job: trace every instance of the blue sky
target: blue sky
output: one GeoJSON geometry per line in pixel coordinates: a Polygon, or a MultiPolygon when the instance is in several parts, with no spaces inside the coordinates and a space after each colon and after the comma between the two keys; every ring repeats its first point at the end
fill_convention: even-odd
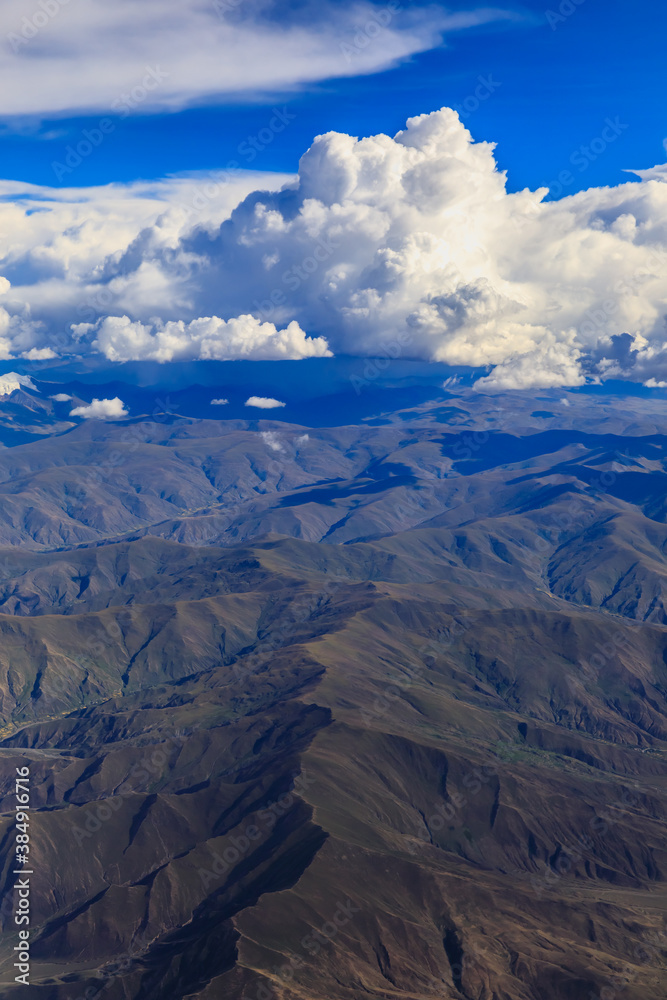
{"type": "MultiPolygon", "coordinates": [[[[667,82],[667,63],[663,54],[667,9],[651,0],[608,0],[602,5],[594,0],[554,2],[550,8],[539,2],[496,5],[514,16],[463,30],[445,31],[445,39],[430,50],[409,55],[393,68],[344,78],[329,78],[275,88],[274,92],[194,97],[202,106],[149,114],[140,105],[126,118],[115,117],[112,139],[76,169],[76,184],[86,186],[223,167],[232,160],[262,171],[293,171],[315,135],[333,129],[360,136],[384,132],[395,134],[409,116],[432,111],[444,105],[475,108],[463,118],[475,138],[496,141],[498,164],[508,172],[510,190],[551,184],[564,169],[573,175],[564,186],[554,183],[553,194],[571,193],[582,188],[622,182],[624,167],[649,167],[666,159],[663,144],[667,131],[663,98],[667,82]],[[295,117],[251,162],[243,142],[265,129],[275,105],[295,117]],[[579,156],[572,170],[571,156],[601,135],[609,118],[623,126],[601,155],[579,156]],[[480,78],[492,81],[493,93],[476,108],[474,95],[480,78]]],[[[100,108],[89,114],[10,115],[4,118],[0,137],[1,177],[44,185],[67,185],[70,177],[55,177],[52,163],[61,161],[69,143],[79,141],[84,129],[94,129],[108,112],[100,108]]],[[[271,15],[300,24],[317,23],[306,4],[277,3],[271,15]]],[[[19,52],[24,59],[32,58],[36,45],[48,46],[49,34],[56,26],[56,18],[19,52]]],[[[21,1],[13,22],[3,21],[5,35],[38,5],[21,1]]],[[[449,13],[475,10],[471,4],[450,3],[449,13]]],[[[406,14],[435,5],[403,4],[406,14]]],[[[339,37],[354,44],[351,24],[339,37]]],[[[118,91],[129,77],[119,66],[118,91]]],[[[353,71],[356,51],[349,61],[353,71]]]]}

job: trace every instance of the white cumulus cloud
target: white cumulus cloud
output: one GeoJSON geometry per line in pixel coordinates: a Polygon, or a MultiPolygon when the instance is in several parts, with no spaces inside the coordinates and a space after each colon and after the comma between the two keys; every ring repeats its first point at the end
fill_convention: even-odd
{"type": "Polygon", "coordinates": [[[57,402],[67,402],[71,401],[73,397],[65,393],[59,393],[51,396],[51,399],[57,402]]]}
{"type": "Polygon", "coordinates": [[[44,350],[56,355],[86,350],[68,330],[73,324],[94,323],[118,305],[118,312],[134,310],[137,298],[145,302],[153,316],[165,305],[173,311],[188,304],[180,293],[173,298],[165,270],[146,261],[160,250],[178,247],[180,235],[197,225],[218,227],[235,206],[261,182],[264,189],[280,188],[288,179],[287,175],[219,171],[152,182],[108,185],[103,187],[58,189],[0,180],[0,228],[3,234],[0,258],[0,360],[44,350]],[[133,263],[126,278],[106,280],[105,275],[119,257],[133,263]]]}
{"type": "Polygon", "coordinates": [[[21,357],[27,360],[36,361],[51,360],[58,357],[57,353],[50,347],[44,347],[40,348],[34,347],[21,353],[21,357]]]}
{"type": "Polygon", "coordinates": [[[270,409],[283,407],[287,404],[276,399],[269,397],[250,396],[246,401],[244,405],[248,407],[252,407],[264,409],[270,409]]]}
{"type": "Polygon", "coordinates": [[[211,400],[211,405],[220,406],[227,405],[229,404],[229,400],[225,398],[219,398],[211,400]]]}
{"type": "Polygon", "coordinates": [[[127,416],[128,412],[122,400],[118,397],[107,399],[103,399],[93,398],[92,403],[73,408],[70,412],[70,416],[79,417],[85,419],[96,419],[107,420],[121,418],[127,416]]]}
{"type": "Polygon", "coordinates": [[[551,388],[565,385],[572,386],[583,384],[585,380],[579,366],[579,351],[570,344],[556,342],[550,337],[546,337],[544,342],[527,354],[510,357],[493,368],[491,374],[476,381],[473,387],[478,391],[501,391],[534,388],[551,388]]]}
{"type": "MultiPolygon", "coordinates": [[[[193,315],[243,316],[248,312],[278,327],[295,321],[305,333],[317,332],[335,353],[428,358],[457,365],[502,366],[481,388],[582,383],[588,370],[612,376],[620,372],[656,363],[664,365],[667,241],[667,186],[661,173],[613,188],[591,189],[556,202],[544,202],[547,190],[507,193],[505,174],[497,169],[492,143],[474,141],[453,110],[444,110],[412,119],[393,139],[383,134],[359,140],[336,132],[319,137],[302,158],[298,178],[281,191],[249,195],[213,237],[209,228],[183,236],[175,252],[152,254],[151,264],[176,296],[191,294],[193,315]],[[634,349],[621,358],[616,338],[627,332],[634,349]]],[[[122,260],[110,272],[109,283],[129,280],[122,260]]],[[[141,264],[132,273],[141,283],[141,264]]]]}

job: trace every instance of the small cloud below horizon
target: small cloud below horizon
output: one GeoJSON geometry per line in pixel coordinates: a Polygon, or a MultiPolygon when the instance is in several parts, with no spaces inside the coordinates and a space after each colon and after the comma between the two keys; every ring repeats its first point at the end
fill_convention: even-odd
{"type": "Polygon", "coordinates": [[[211,399],[211,405],[216,406],[221,406],[229,404],[229,400],[225,398],[211,399]]]}
{"type": "Polygon", "coordinates": [[[68,402],[72,401],[73,397],[65,393],[58,393],[49,397],[52,401],[60,402],[68,402]]]}
{"type": "Polygon", "coordinates": [[[253,407],[263,409],[271,409],[285,407],[285,403],[273,398],[268,397],[250,396],[246,401],[244,405],[247,407],[253,407]]]}
{"type": "Polygon", "coordinates": [[[285,450],[278,434],[272,431],[261,432],[260,436],[266,445],[274,452],[284,452],[285,450]]]}
{"type": "Polygon", "coordinates": [[[90,404],[83,405],[75,408],[70,411],[70,416],[77,417],[84,419],[93,419],[110,420],[125,417],[129,415],[124,403],[118,396],[110,399],[102,399],[94,398],[90,404]]]}

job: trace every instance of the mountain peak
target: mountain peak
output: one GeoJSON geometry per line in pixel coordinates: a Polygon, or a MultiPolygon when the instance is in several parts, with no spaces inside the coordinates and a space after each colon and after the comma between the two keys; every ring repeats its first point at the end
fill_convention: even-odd
{"type": "Polygon", "coordinates": [[[10,372],[0,377],[0,397],[8,396],[24,387],[26,387],[37,392],[39,391],[34,383],[29,376],[25,376],[14,372],[10,372]]]}

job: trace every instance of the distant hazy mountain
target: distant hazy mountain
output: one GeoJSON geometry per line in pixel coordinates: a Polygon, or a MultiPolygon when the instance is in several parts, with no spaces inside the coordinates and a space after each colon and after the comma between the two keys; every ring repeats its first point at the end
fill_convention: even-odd
{"type": "Polygon", "coordinates": [[[321,366],[290,366],[238,371],[186,384],[71,378],[44,370],[0,399],[0,658],[2,818],[2,997],[23,997],[13,980],[13,792],[15,769],[29,759],[32,775],[32,991],[46,1000],[102,995],[109,1000],[341,1000],[445,997],[454,1000],[663,1000],[667,853],[667,486],[665,405],[662,392],[556,391],[486,396],[423,366],[367,369],[341,362],[327,383],[321,366]],[[71,410],[117,396],[130,415],[110,422],[71,416],[71,410]],[[244,405],[251,394],[284,400],[285,409],[260,412],[244,405]]]}

